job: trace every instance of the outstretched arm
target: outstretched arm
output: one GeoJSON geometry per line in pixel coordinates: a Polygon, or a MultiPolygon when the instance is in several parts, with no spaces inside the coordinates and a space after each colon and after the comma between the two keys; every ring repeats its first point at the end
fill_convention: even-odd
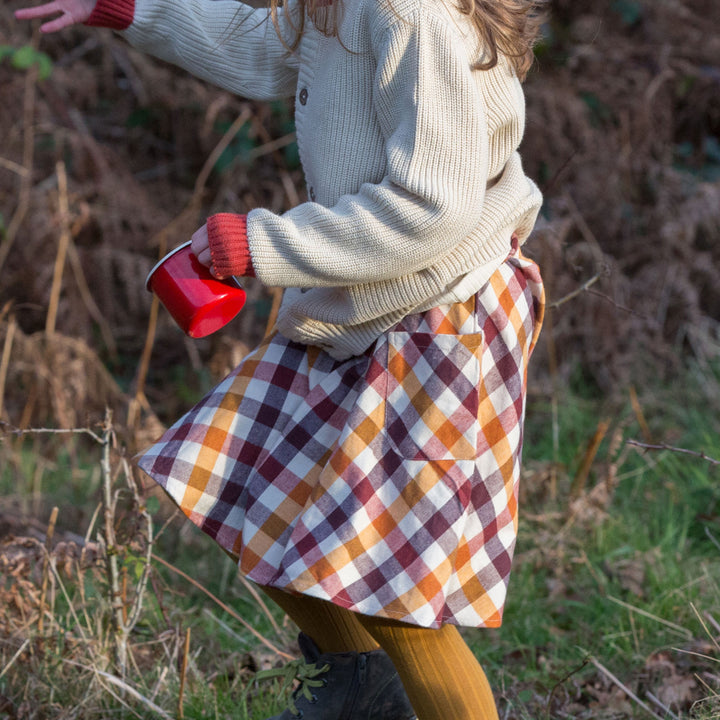
{"type": "Polygon", "coordinates": [[[90,16],[95,5],[95,0],[54,0],[39,6],[22,8],[15,12],[15,17],[20,20],[28,20],[58,16],[40,26],[41,33],[49,33],[56,32],[67,27],[85,22],[90,16]]]}
{"type": "Polygon", "coordinates": [[[36,7],[25,7],[15,12],[16,18],[23,20],[58,16],[40,26],[43,33],[54,32],[75,24],[83,23],[120,30],[132,45],[159,58],[180,66],[199,77],[230,91],[251,99],[269,100],[293,96],[297,85],[298,58],[287,50],[292,41],[297,20],[287,18],[298,8],[277,13],[282,40],[278,35],[267,8],[257,8],[232,0],[54,0],[36,7]]]}

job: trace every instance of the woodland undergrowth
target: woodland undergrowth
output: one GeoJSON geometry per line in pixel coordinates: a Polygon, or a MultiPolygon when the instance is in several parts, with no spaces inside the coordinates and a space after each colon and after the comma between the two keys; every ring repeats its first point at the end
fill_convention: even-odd
{"type": "MultiPolygon", "coordinates": [[[[262,205],[280,213],[306,199],[289,102],[258,103],[235,97],[135,51],[110,32],[81,28],[48,38],[12,19],[14,0],[0,6],[0,488],[0,718],[78,717],[267,717],[275,705],[274,691],[251,683],[254,673],[295,653],[292,628],[246,586],[223,557],[200,569],[197,561],[214,553],[132,466],[130,457],[235,366],[271,325],[280,293],[247,280],[248,305],[226,330],[201,341],[186,339],[144,287],[146,273],[167,250],[181,243],[214,211],[246,212],[262,205]]],[[[541,266],[549,300],[545,328],[531,365],[523,504],[517,564],[504,628],[470,643],[489,668],[505,718],[720,718],[718,445],[720,408],[720,105],[720,11],[715,0],[555,0],[527,85],[527,128],[521,151],[525,167],[546,196],[541,218],[525,249],[541,266]]]]}

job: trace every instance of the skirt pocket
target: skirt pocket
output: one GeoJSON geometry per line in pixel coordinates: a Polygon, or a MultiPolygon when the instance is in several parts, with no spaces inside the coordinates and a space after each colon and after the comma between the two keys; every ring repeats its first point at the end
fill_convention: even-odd
{"type": "Polygon", "coordinates": [[[387,379],[385,423],[388,439],[402,457],[412,460],[466,460],[475,458],[477,454],[479,425],[478,414],[482,342],[482,333],[460,334],[392,331],[387,334],[387,379]]]}

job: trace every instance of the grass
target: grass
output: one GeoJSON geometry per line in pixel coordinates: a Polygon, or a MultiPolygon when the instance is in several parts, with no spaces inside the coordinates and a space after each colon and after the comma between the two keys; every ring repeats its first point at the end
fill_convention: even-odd
{"type": "MultiPolygon", "coordinates": [[[[503,627],[491,631],[463,630],[495,688],[502,719],[555,718],[720,718],[720,467],[711,460],[720,457],[719,414],[690,376],[674,399],[672,389],[647,391],[638,404],[568,395],[561,398],[556,416],[547,398],[537,396],[529,404],[518,546],[503,627]],[[645,422],[654,442],[705,453],[708,459],[671,450],[645,450],[627,445],[629,438],[640,439],[645,422]],[[577,483],[591,441],[604,417],[610,420],[584,483],[577,483]]],[[[6,436],[0,446],[0,519],[17,519],[0,553],[0,718],[103,718],[166,717],[261,720],[279,711],[274,688],[253,685],[253,672],[282,660],[246,629],[243,620],[280,649],[290,648],[295,631],[275,607],[265,612],[236,575],[234,566],[207,537],[171,513],[161,496],[136,496],[113,474],[118,555],[127,603],[142,593],[142,611],[129,636],[129,659],[123,674],[115,665],[113,608],[99,522],[88,532],[106,480],[98,468],[98,446],[84,437],[6,436]],[[143,506],[153,510],[155,560],[148,585],[142,586],[146,545],[138,515],[143,506]],[[43,560],[42,537],[52,506],[61,508],[50,563],[43,560]],[[87,537],[94,551],[79,564],[79,549],[87,537]]]]}
{"type": "MultiPolygon", "coordinates": [[[[613,431],[625,440],[639,436],[639,428],[630,406],[605,407],[598,401],[569,397],[561,404],[559,436],[562,440],[555,464],[563,469],[553,498],[542,464],[553,457],[551,411],[542,402],[530,408],[526,465],[537,469],[526,474],[516,561],[503,628],[486,638],[475,632],[467,633],[473,648],[497,686],[506,687],[506,701],[518,710],[516,717],[636,717],[651,717],[650,713],[612,702],[612,694],[604,691],[604,702],[592,700],[594,682],[608,683],[611,672],[629,690],[644,698],[649,694],[666,698],[671,710],[685,717],[720,717],[719,688],[718,647],[711,641],[720,631],[707,625],[720,613],[720,467],[703,459],[669,451],[643,453],[614,442],[613,431]],[[597,503],[574,515],[571,489],[587,443],[605,412],[612,415],[611,429],[596,456],[586,498],[598,488],[597,503]],[[701,646],[714,657],[707,660],[691,655],[701,646]],[[703,685],[705,672],[713,680],[712,691],[703,685]],[[659,673],[659,657],[665,674],[659,673]],[[684,688],[673,694],[672,686],[684,688]]],[[[720,457],[720,436],[715,408],[687,402],[692,387],[684,387],[684,402],[675,402],[670,391],[649,396],[648,407],[658,403],[664,414],[657,430],[686,448],[696,448],[715,458],[720,457]]],[[[665,717],[659,705],[649,702],[659,717],[665,717]]]]}

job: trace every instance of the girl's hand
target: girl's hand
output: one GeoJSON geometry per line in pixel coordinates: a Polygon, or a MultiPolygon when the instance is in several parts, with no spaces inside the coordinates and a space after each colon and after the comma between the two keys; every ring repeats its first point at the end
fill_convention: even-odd
{"type": "Polygon", "coordinates": [[[43,24],[39,29],[44,33],[52,33],[75,24],[81,24],[89,18],[96,4],[96,0],[54,0],[48,3],[34,7],[27,7],[15,11],[15,17],[20,20],[28,20],[46,17],[60,13],[59,17],[43,24]]]}
{"type": "Polygon", "coordinates": [[[192,235],[191,244],[191,249],[194,255],[196,256],[200,263],[208,267],[213,275],[218,277],[212,265],[212,258],[209,244],[207,224],[201,227],[192,235]]]}

